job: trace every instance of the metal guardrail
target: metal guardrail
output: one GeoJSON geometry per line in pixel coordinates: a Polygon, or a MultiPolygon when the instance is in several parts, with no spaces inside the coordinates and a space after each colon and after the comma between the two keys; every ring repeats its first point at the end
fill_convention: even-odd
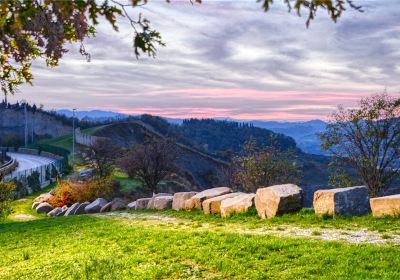
{"type": "Polygon", "coordinates": [[[32,174],[32,173],[37,172],[39,173],[39,179],[42,186],[44,184],[48,181],[46,177],[46,171],[50,171],[51,172],[52,167],[56,168],[58,173],[61,174],[63,170],[64,165],[64,161],[62,160],[56,160],[54,162],[37,167],[20,171],[15,171],[10,173],[3,178],[4,181],[10,181],[15,179],[15,180],[19,181],[26,178],[32,174]]]}
{"type": "Polygon", "coordinates": [[[10,160],[0,166],[0,178],[5,176],[13,172],[13,171],[17,166],[17,161],[15,159],[11,158],[10,160]]]}

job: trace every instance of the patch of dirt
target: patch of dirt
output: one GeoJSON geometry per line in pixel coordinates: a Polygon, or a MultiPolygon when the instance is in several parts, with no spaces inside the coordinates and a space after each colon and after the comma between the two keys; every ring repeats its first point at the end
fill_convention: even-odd
{"type": "Polygon", "coordinates": [[[259,235],[267,235],[296,238],[308,238],[326,241],[340,241],[352,244],[365,244],[382,245],[389,244],[397,246],[400,246],[400,233],[386,232],[384,234],[364,228],[356,230],[334,229],[318,228],[318,227],[307,229],[290,225],[280,225],[274,228],[248,228],[244,225],[236,224],[227,224],[222,226],[205,223],[198,224],[200,222],[161,215],[139,213],[141,214],[122,212],[112,212],[114,213],[96,214],[97,217],[106,218],[118,218],[141,221],[142,220],[151,220],[161,225],[165,224],[165,222],[173,223],[174,229],[181,228],[183,229],[188,228],[200,230],[221,232],[222,231],[233,233],[259,235]]]}
{"type": "Polygon", "coordinates": [[[15,220],[24,221],[28,221],[37,219],[38,218],[32,215],[26,214],[18,214],[20,215],[16,215],[12,217],[15,220]]]}

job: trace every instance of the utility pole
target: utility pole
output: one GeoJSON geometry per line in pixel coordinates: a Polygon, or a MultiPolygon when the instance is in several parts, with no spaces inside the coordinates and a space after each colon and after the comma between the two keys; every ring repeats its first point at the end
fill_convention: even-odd
{"type": "Polygon", "coordinates": [[[72,169],[74,173],[75,169],[75,113],[76,109],[74,107],[73,112],[73,126],[72,143],[73,141],[72,146],[72,169]]]}
{"type": "Polygon", "coordinates": [[[27,108],[27,104],[25,100],[24,106],[25,122],[25,148],[27,148],[28,144],[28,123],[27,108]]]}

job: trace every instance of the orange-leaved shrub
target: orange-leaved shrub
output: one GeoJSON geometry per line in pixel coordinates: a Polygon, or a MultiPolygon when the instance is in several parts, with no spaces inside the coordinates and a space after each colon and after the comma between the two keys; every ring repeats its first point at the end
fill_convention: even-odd
{"type": "Polygon", "coordinates": [[[120,187],[119,183],[115,181],[110,178],[98,178],[96,177],[89,180],[79,183],[72,182],[67,180],[61,181],[58,184],[54,196],[49,203],[55,207],[61,207],[65,205],[70,206],[77,202],[91,202],[98,198],[111,199],[116,193],[120,187]]]}

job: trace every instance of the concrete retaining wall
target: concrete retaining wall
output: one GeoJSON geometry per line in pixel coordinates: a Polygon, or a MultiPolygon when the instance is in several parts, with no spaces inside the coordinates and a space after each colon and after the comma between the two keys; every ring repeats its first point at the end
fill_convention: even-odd
{"type": "Polygon", "coordinates": [[[76,143],[77,143],[84,146],[92,146],[97,140],[102,139],[106,139],[103,137],[93,136],[88,134],[82,133],[78,127],[75,131],[75,139],[76,143]]]}

